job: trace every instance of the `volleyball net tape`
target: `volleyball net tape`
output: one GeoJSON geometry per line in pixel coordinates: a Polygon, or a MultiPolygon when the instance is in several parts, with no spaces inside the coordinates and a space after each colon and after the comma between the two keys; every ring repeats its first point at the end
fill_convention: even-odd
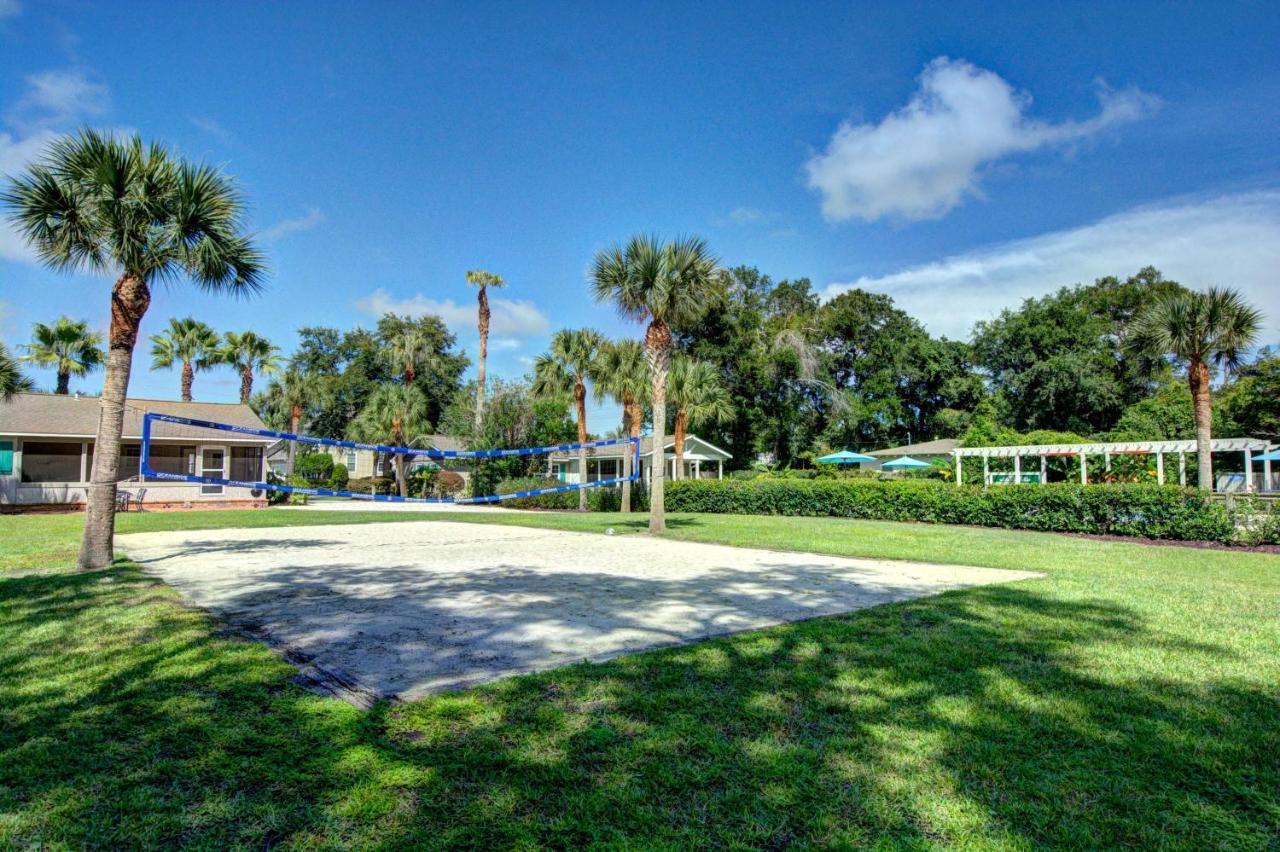
{"type": "MultiPolygon", "coordinates": [[[[640,442],[638,438],[621,438],[527,448],[476,450],[446,450],[397,447],[301,435],[286,432],[248,427],[158,413],[148,412],[143,415],[139,473],[145,478],[266,490],[322,497],[339,497],[378,502],[467,504],[495,503],[503,500],[611,486],[639,479],[640,442]],[[390,455],[403,455],[415,460],[491,459],[518,456],[532,456],[630,444],[628,451],[632,458],[631,475],[500,494],[465,497],[403,497],[393,494],[385,495],[253,481],[154,470],[150,465],[152,424],[158,422],[296,442],[308,445],[370,451],[390,455]]],[[[222,470],[227,470],[225,456],[222,470]]]]}

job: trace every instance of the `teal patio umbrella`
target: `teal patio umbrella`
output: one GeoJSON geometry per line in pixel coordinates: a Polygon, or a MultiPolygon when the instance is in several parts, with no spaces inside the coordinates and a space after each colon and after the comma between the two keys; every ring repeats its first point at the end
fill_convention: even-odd
{"type": "Polygon", "coordinates": [[[928,468],[932,466],[929,462],[918,460],[908,456],[904,456],[882,464],[882,468],[889,469],[917,469],[928,468]]]}
{"type": "Polygon", "coordinates": [[[1280,449],[1276,449],[1264,454],[1252,456],[1252,461],[1264,461],[1280,462],[1280,449]]]}
{"type": "Polygon", "coordinates": [[[816,461],[821,463],[844,464],[851,464],[865,462],[873,462],[877,459],[868,455],[861,454],[846,450],[841,451],[824,456],[816,459],[816,461]]]}

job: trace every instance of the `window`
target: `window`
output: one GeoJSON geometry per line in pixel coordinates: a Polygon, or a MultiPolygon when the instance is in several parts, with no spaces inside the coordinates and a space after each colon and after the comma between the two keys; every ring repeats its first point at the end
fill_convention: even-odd
{"type": "Polygon", "coordinates": [[[385,457],[379,453],[376,458],[375,469],[375,476],[383,476],[385,468],[385,457]]]}
{"type": "Polygon", "coordinates": [[[77,482],[81,481],[81,466],[82,446],[80,442],[46,442],[24,441],[22,463],[22,483],[48,483],[77,482]]]}
{"type": "Polygon", "coordinates": [[[261,475],[263,451],[261,447],[231,447],[230,474],[229,478],[235,480],[253,482],[259,481],[261,475]]]}
{"type": "Polygon", "coordinates": [[[11,441],[0,441],[0,475],[12,475],[13,471],[13,457],[14,443],[11,441]]]}
{"type": "Polygon", "coordinates": [[[348,449],[345,455],[345,465],[350,475],[355,475],[357,466],[357,456],[356,451],[352,449],[348,449]]]}
{"type": "MultiPolygon", "coordinates": [[[[190,475],[195,473],[195,464],[196,446],[151,444],[150,451],[149,465],[152,470],[164,473],[190,475]]],[[[133,472],[137,472],[137,464],[135,463],[133,472]]],[[[154,477],[149,481],[157,481],[154,477]]]]}

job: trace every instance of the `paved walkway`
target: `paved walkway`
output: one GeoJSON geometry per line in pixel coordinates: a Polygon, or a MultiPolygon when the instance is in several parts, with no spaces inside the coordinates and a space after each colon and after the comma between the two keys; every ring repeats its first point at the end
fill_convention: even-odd
{"type": "Polygon", "coordinates": [[[358,684],[376,696],[411,698],[531,671],[818,616],[834,614],[953,589],[1038,576],[1028,572],[768,551],[675,541],[641,535],[614,536],[479,524],[428,521],[413,523],[146,533],[118,537],[120,547],[154,574],[240,630],[358,684]]]}

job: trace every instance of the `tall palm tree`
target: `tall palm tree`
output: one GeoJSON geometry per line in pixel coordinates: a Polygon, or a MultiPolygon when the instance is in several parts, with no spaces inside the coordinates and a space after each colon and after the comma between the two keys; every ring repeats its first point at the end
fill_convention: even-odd
{"type": "Polygon", "coordinates": [[[431,341],[418,329],[409,329],[393,337],[388,343],[388,354],[394,368],[403,374],[405,384],[413,384],[416,378],[418,368],[424,365],[432,357],[431,341]]]}
{"type": "Polygon", "coordinates": [[[685,441],[689,428],[712,422],[726,422],[733,418],[734,410],[730,398],[720,379],[720,374],[714,366],[705,362],[677,355],[673,361],[668,387],[669,399],[676,408],[674,428],[675,479],[682,479],[685,441]]]}
{"type": "MultiPolygon", "coordinates": [[[[647,403],[650,395],[651,383],[642,347],[638,341],[624,340],[609,343],[601,349],[593,377],[593,388],[598,402],[610,397],[621,404],[623,412],[623,436],[639,439],[643,423],[643,405],[647,403]]],[[[624,455],[621,511],[628,514],[631,510],[631,482],[633,455],[629,448],[624,455]]]]}
{"type": "Polygon", "coordinates": [[[125,400],[139,326],[150,303],[152,284],[187,278],[203,290],[243,295],[259,290],[264,274],[264,258],[243,230],[244,204],[231,179],[215,168],[181,160],[156,143],[146,147],[139,136],[125,139],[86,130],[53,140],[21,176],[11,179],[0,199],[14,225],[45,264],[56,270],[109,272],[117,276],[112,288],[108,348],[85,527],[78,563],[82,570],[109,567],[113,560],[114,515],[125,400]]]}
{"type": "Polygon", "coordinates": [[[1211,446],[1212,410],[1210,364],[1235,369],[1245,351],[1253,345],[1261,325],[1261,313],[1247,302],[1238,291],[1227,288],[1211,288],[1205,292],[1177,292],[1159,298],[1140,314],[1131,328],[1127,346],[1135,353],[1154,357],[1171,356],[1185,363],[1195,419],[1199,488],[1212,491],[1213,477],[1211,446]]]}
{"type": "Polygon", "coordinates": [[[238,372],[241,380],[240,393],[240,402],[247,405],[251,398],[255,371],[265,376],[277,373],[281,367],[280,349],[272,344],[269,340],[252,331],[247,331],[242,333],[226,332],[218,353],[219,358],[238,372]]]}
{"type": "Polygon", "coordinates": [[[645,354],[651,373],[655,455],[650,493],[650,533],[665,532],[665,516],[663,496],[664,466],[662,448],[665,443],[666,387],[673,346],[671,324],[691,322],[702,314],[720,285],[718,261],[700,238],[681,238],[664,244],[654,236],[636,235],[624,247],[616,246],[598,253],[593,263],[592,286],[597,301],[612,301],[622,317],[648,323],[644,340],[645,354]]]}
{"type": "Polygon", "coordinates": [[[51,325],[36,322],[33,327],[32,342],[22,347],[26,353],[21,360],[43,367],[55,369],[57,376],[56,394],[65,395],[69,393],[69,383],[71,375],[82,376],[102,365],[104,358],[101,335],[88,329],[87,321],[76,321],[64,316],[51,325]]]}
{"type": "Polygon", "coordinates": [[[152,370],[169,369],[176,363],[181,365],[181,397],[183,401],[192,402],[192,391],[195,372],[209,367],[222,361],[219,336],[210,326],[191,317],[181,319],[171,319],[169,327],[164,333],[152,336],[152,370]]]}
{"type": "Polygon", "coordinates": [[[482,270],[470,270],[465,273],[468,284],[478,288],[478,312],[479,356],[477,368],[477,395],[475,417],[475,424],[478,430],[483,419],[486,385],[486,369],[487,347],[491,316],[487,292],[488,288],[500,288],[506,285],[502,276],[482,270]]]}
{"type": "Polygon", "coordinates": [[[0,400],[9,400],[15,393],[32,390],[33,384],[30,379],[22,373],[18,363],[10,354],[4,344],[0,342],[0,400]]]}
{"type": "MultiPolygon", "coordinates": [[[[556,331],[552,338],[549,351],[535,360],[533,393],[542,396],[553,396],[572,393],[575,404],[579,445],[587,441],[586,408],[586,382],[594,374],[596,355],[606,343],[606,339],[598,332],[592,329],[564,330],[556,331]]],[[[587,449],[580,445],[578,455],[580,483],[585,484],[587,480],[587,449]]],[[[579,511],[587,511],[587,489],[579,489],[579,511]]]]}
{"type": "MultiPolygon", "coordinates": [[[[294,366],[290,366],[273,381],[264,393],[257,396],[255,410],[271,428],[298,435],[305,426],[304,419],[307,412],[327,398],[327,384],[308,376],[294,366]]],[[[292,477],[296,452],[296,441],[288,441],[286,475],[292,477]]]]}
{"type": "MultiPolygon", "coordinates": [[[[428,403],[426,396],[415,386],[397,383],[381,385],[375,390],[351,425],[350,434],[352,439],[406,448],[430,432],[430,424],[427,417],[428,403]]],[[[405,468],[406,456],[395,453],[393,461],[399,494],[403,497],[408,497],[408,486],[405,468]]]]}

